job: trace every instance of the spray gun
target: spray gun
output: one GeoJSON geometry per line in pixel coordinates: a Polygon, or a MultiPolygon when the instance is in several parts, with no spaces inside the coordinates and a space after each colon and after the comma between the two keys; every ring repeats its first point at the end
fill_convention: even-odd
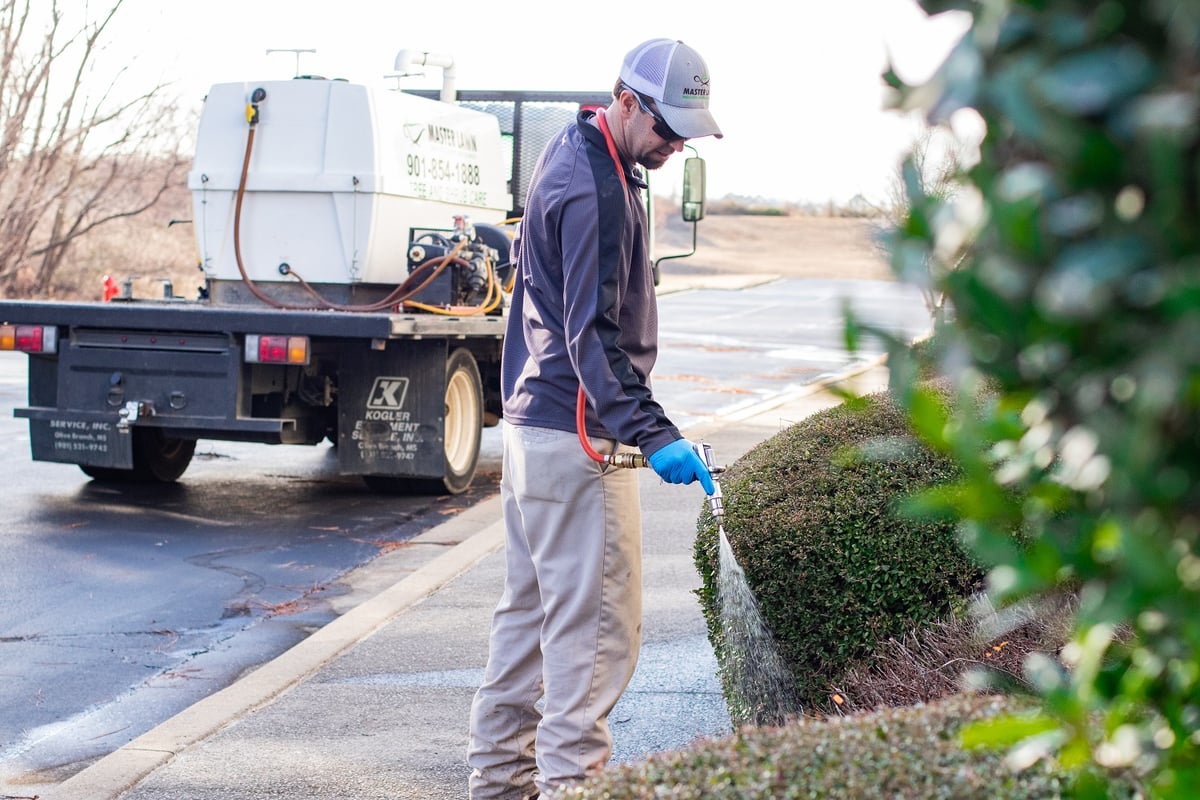
{"type": "MultiPolygon", "coordinates": [[[[578,392],[576,420],[578,437],[581,445],[586,454],[594,460],[612,467],[632,469],[650,467],[649,459],[641,453],[631,452],[623,452],[608,454],[601,454],[593,448],[585,432],[586,396],[581,386],[578,392]]],[[[718,477],[725,471],[725,467],[716,464],[712,448],[707,442],[692,443],[694,451],[707,468],[713,480],[714,491],[708,498],[710,511],[723,531],[724,503],[718,477]]]]}
{"type": "Polygon", "coordinates": [[[714,491],[708,498],[710,512],[720,528],[723,530],[723,521],[724,515],[723,498],[720,483],[720,475],[725,471],[724,467],[716,464],[712,446],[704,442],[694,443],[694,449],[708,469],[713,480],[714,491]]]}

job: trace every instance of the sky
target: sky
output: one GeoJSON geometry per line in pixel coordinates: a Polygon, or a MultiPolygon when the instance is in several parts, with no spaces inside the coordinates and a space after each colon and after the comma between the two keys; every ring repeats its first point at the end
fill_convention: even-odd
{"type": "MultiPolygon", "coordinates": [[[[312,49],[300,55],[299,71],[381,87],[436,88],[442,84],[440,71],[406,79],[391,78],[396,52],[410,48],[453,56],[459,89],[610,91],[625,53],[646,38],[667,37],[681,39],[702,53],[713,81],[710,109],[726,136],[693,141],[706,164],[709,200],[731,194],[791,203],[844,203],[859,194],[874,202],[883,199],[894,179],[896,165],[920,131],[913,118],[885,108],[881,76],[890,58],[901,76],[915,82],[929,76],[966,28],[962,15],[926,16],[912,0],[694,0],[689,3],[625,0],[586,4],[565,0],[431,2],[427,0],[205,0],[201,2],[125,0],[111,27],[112,57],[120,57],[130,76],[166,81],[185,104],[198,106],[211,83],[291,78],[297,72],[296,54],[266,50],[312,49]]],[[[683,157],[675,156],[655,179],[655,187],[676,185],[683,157]]],[[[89,0],[67,0],[83,7],[89,0]]]]}

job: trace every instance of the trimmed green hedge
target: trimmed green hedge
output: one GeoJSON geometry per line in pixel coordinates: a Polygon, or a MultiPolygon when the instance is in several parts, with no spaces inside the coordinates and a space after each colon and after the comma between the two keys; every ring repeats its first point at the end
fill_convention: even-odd
{"type": "MultiPolygon", "coordinates": [[[[784,728],[746,728],[728,737],[698,742],[687,750],[656,754],[643,761],[614,768],[558,796],[555,800],[788,800],[806,798],[829,800],[863,800],[868,797],[895,800],[1019,800],[1062,797],[1067,778],[1047,763],[1016,772],[995,748],[964,748],[959,733],[969,723],[1026,713],[1032,702],[1026,699],[979,695],[957,695],[935,703],[823,720],[803,719],[784,728]]],[[[1133,797],[1127,785],[1114,783],[1108,798],[1133,797]]]]}
{"type": "MultiPolygon", "coordinates": [[[[952,483],[960,477],[956,465],[924,448],[912,437],[904,414],[885,391],[820,412],[774,436],[737,461],[722,478],[727,536],[757,600],[765,626],[774,632],[781,657],[791,671],[800,705],[806,710],[831,710],[830,690],[847,671],[863,665],[883,642],[960,611],[966,599],[981,586],[983,570],[963,552],[951,522],[909,519],[902,513],[901,502],[919,489],[952,483]]],[[[738,654],[727,652],[717,593],[719,560],[716,524],[706,511],[701,515],[694,556],[703,581],[698,593],[721,671],[725,694],[736,724],[766,721],[739,717],[748,704],[739,701],[738,687],[730,685],[731,665],[738,654]]]]}

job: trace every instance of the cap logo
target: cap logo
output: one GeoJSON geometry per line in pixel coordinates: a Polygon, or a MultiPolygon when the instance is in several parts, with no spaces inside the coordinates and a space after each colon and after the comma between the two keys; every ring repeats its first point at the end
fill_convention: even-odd
{"type": "Polygon", "coordinates": [[[699,84],[699,87],[685,87],[683,90],[684,96],[703,97],[709,96],[709,79],[706,73],[705,75],[695,75],[693,79],[695,83],[699,84]]]}

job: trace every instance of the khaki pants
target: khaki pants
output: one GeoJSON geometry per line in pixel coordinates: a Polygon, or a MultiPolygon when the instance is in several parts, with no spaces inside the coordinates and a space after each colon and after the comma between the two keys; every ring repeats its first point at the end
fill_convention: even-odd
{"type": "Polygon", "coordinates": [[[606,767],[613,747],[606,719],[634,673],[641,636],[641,520],[636,471],[603,468],[585,455],[576,435],[554,430],[505,425],[501,493],[506,529],[507,572],[504,591],[493,618],[488,665],[472,706],[468,763],[472,768],[469,796],[474,800],[516,800],[542,793],[544,797],[606,767]]]}

